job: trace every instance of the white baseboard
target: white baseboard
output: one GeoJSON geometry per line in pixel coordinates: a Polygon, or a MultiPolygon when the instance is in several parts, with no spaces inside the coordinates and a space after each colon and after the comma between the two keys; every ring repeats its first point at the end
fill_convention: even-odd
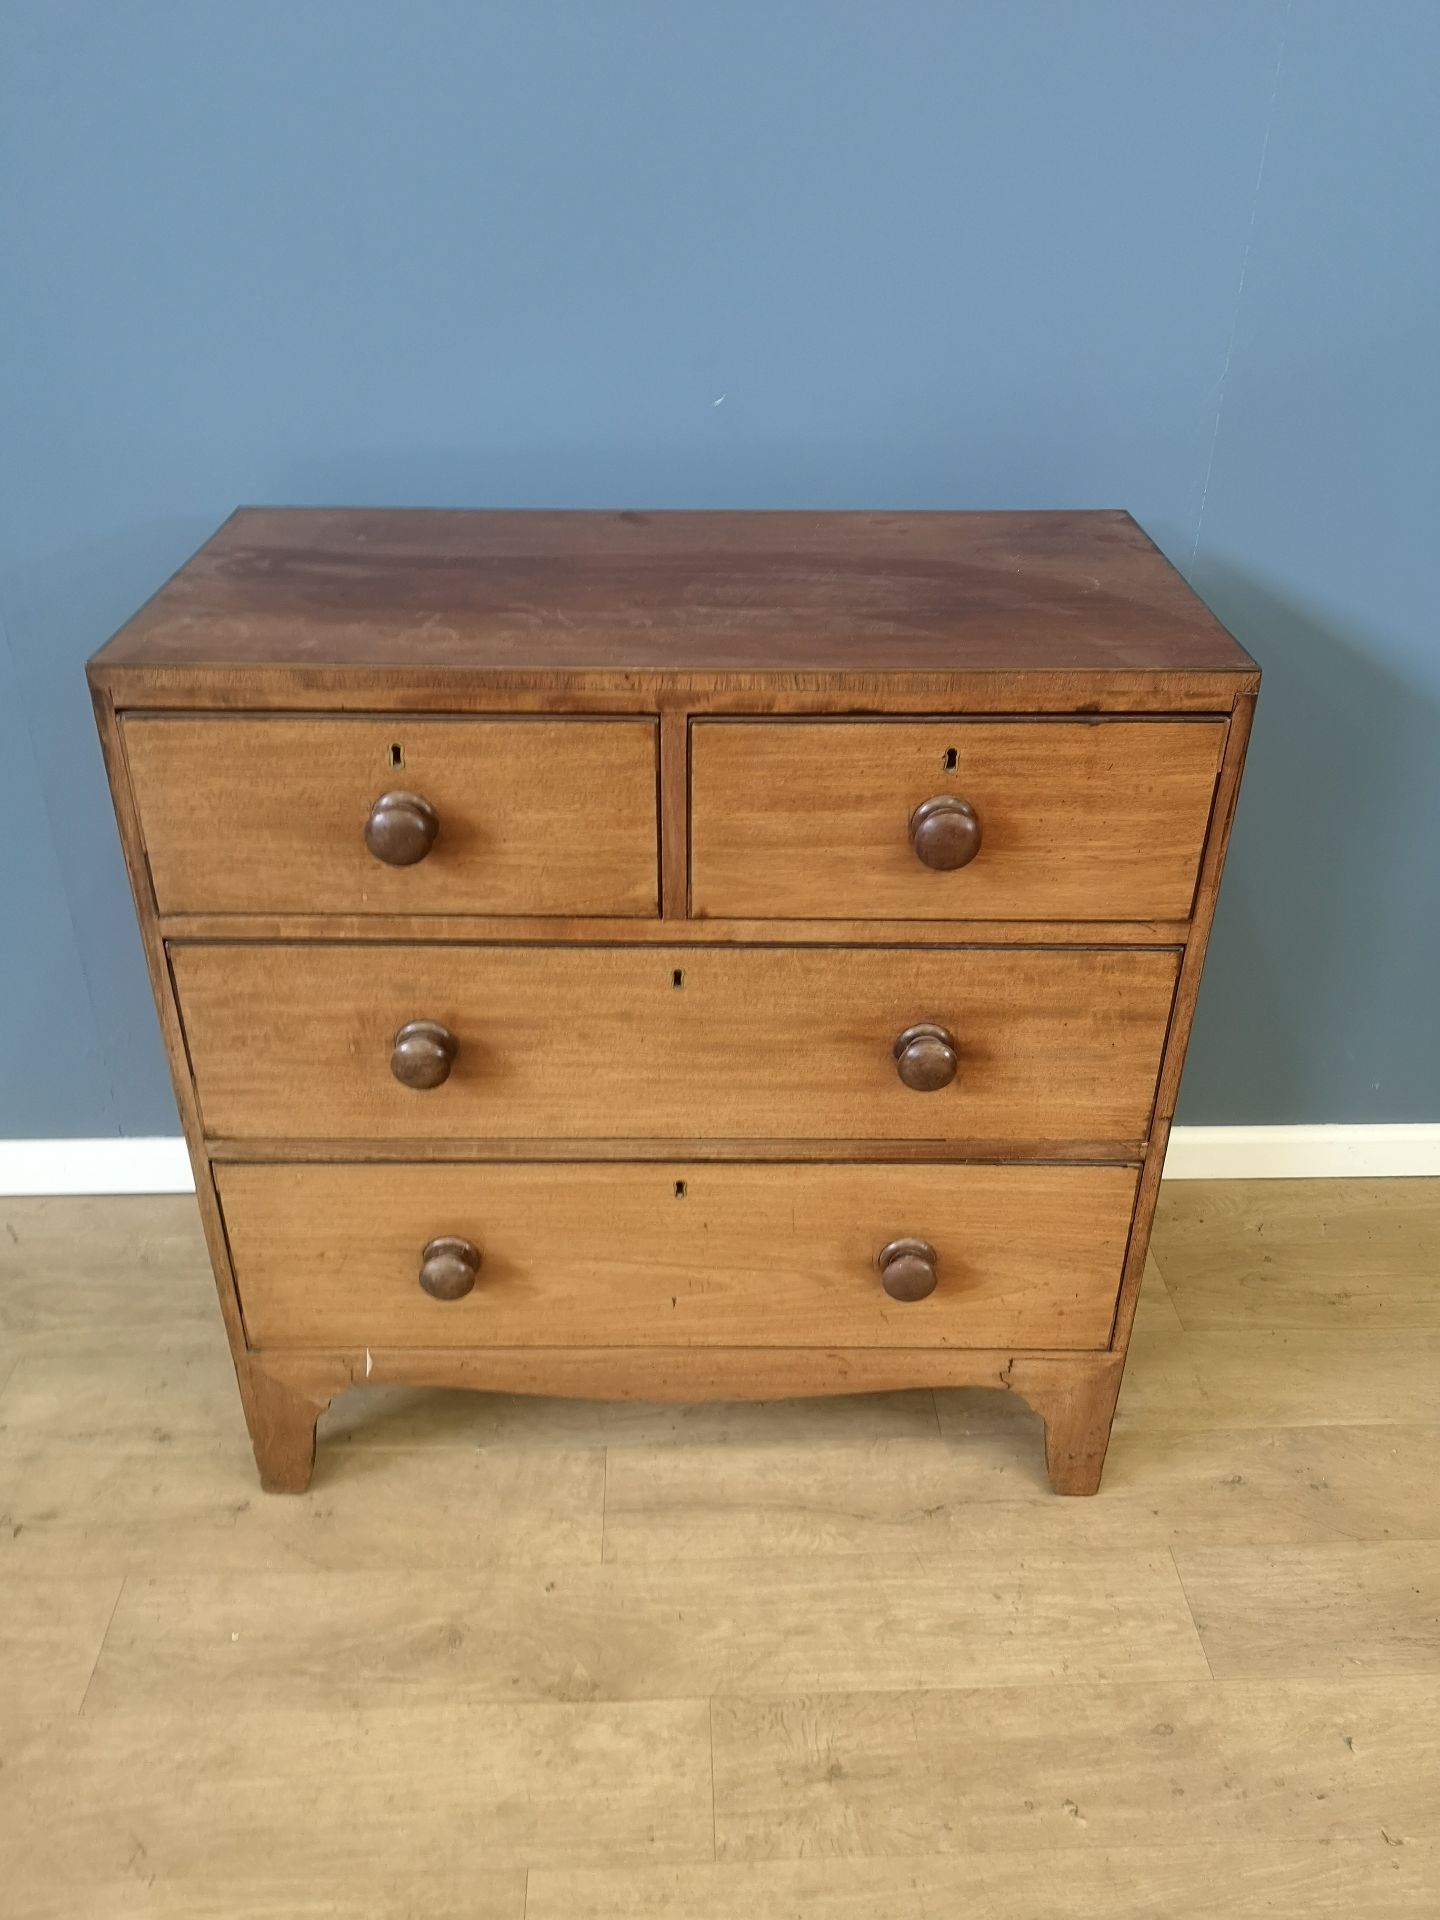
{"type": "MultiPolygon", "coordinates": [[[[1252,1127],[1176,1127],[1171,1134],[1165,1169],[1166,1179],[1233,1179],[1440,1176],[1440,1124],[1383,1124],[1252,1127]]],[[[0,1196],[186,1193],[194,1189],[185,1143],[176,1137],[0,1141],[0,1196]]]]}
{"type": "Polygon", "coordinates": [[[182,1138],[168,1137],[37,1140],[0,1140],[0,1196],[101,1195],[187,1193],[195,1189],[187,1150],[182,1138]]]}
{"type": "Polygon", "coordinates": [[[1166,1179],[1245,1179],[1440,1176],[1440,1124],[1412,1124],[1174,1127],[1163,1171],[1166,1179]]]}

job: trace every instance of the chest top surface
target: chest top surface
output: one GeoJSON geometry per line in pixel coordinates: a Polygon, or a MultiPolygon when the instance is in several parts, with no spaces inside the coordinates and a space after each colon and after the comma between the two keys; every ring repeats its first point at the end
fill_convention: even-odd
{"type": "Polygon", "coordinates": [[[1255,665],[1125,511],[988,513],[574,512],[241,508],[94,659],[91,677],[122,695],[180,675],[360,674],[666,676],[856,675],[1157,675],[1254,685],[1255,665]]]}

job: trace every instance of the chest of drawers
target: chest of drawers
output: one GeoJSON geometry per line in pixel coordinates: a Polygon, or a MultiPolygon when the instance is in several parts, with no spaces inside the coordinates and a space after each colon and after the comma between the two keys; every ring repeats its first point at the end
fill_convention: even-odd
{"type": "Polygon", "coordinates": [[[1079,1494],[1098,1485],[1260,675],[1126,514],[657,514],[242,510],[90,663],[96,716],[241,1396],[264,1486],[300,1491],[312,1473],[317,1417],[334,1393],[363,1380],[640,1398],[769,1397],[965,1383],[1015,1391],[1042,1416],[1052,1485],[1079,1494]]]}

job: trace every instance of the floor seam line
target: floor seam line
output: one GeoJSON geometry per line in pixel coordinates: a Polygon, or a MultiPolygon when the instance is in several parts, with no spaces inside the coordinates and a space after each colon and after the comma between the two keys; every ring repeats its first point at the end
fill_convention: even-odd
{"type": "Polygon", "coordinates": [[[80,1718],[84,1715],[90,1692],[114,1622],[123,1593],[129,1577],[129,1573],[123,1573],[97,1649],[76,1716],[80,1718]]]}
{"type": "Polygon", "coordinates": [[[714,1694],[707,1698],[707,1715],[710,1773],[712,1824],[712,1863],[718,1865],[718,1831],[716,1807],[715,1752],[713,1718],[714,1694]]]}
{"type": "Polygon", "coordinates": [[[1216,1682],[1217,1678],[1200,1625],[1195,1615],[1195,1611],[1173,1546],[1167,1549],[1177,1581],[1212,1683],[1216,1682]]]}

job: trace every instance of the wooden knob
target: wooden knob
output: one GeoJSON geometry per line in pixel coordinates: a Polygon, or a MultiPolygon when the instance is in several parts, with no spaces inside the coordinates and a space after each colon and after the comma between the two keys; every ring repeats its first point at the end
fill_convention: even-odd
{"type": "Polygon", "coordinates": [[[391,1072],[402,1085],[418,1090],[433,1089],[447,1080],[458,1051],[458,1043],[454,1034],[438,1022],[422,1019],[407,1023],[395,1034],[390,1061],[391,1072]]]}
{"type": "Polygon", "coordinates": [[[910,841],[918,859],[929,868],[939,871],[955,870],[966,865],[975,858],[981,848],[981,821],[974,808],[963,799],[953,796],[937,796],[922,802],[912,813],[909,824],[910,841]]]}
{"type": "Polygon", "coordinates": [[[913,1090],[924,1092],[939,1090],[955,1080],[958,1067],[958,1049],[953,1035],[942,1026],[925,1023],[909,1027],[896,1038],[893,1049],[899,1077],[904,1084],[913,1090]]]}
{"type": "Polygon", "coordinates": [[[907,1303],[919,1301],[933,1292],[937,1284],[938,1257],[932,1246],[919,1239],[903,1238],[888,1243],[877,1256],[877,1264],[885,1291],[896,1301],[907,1303]]]}
{"type": "Polygon", "coordinates": [[[425,858],[433,846],[439,830],[438,816],[428,801],[412,792],[396,791],[384,794],[374,803],[365,826],[365,843],[372,855],[387,865],[399,867],[412,865],[425,858]]]}
{"type": "Polygon", "coordinates": [[[419,1285],[432,1298],[446,1302],[461,1299],[473,1289],[481,1264],[481,1253],[475,1245],[462,1237],[440,1236],[429,1241],[423,1250],[419,1272],[419,1285]]]}

